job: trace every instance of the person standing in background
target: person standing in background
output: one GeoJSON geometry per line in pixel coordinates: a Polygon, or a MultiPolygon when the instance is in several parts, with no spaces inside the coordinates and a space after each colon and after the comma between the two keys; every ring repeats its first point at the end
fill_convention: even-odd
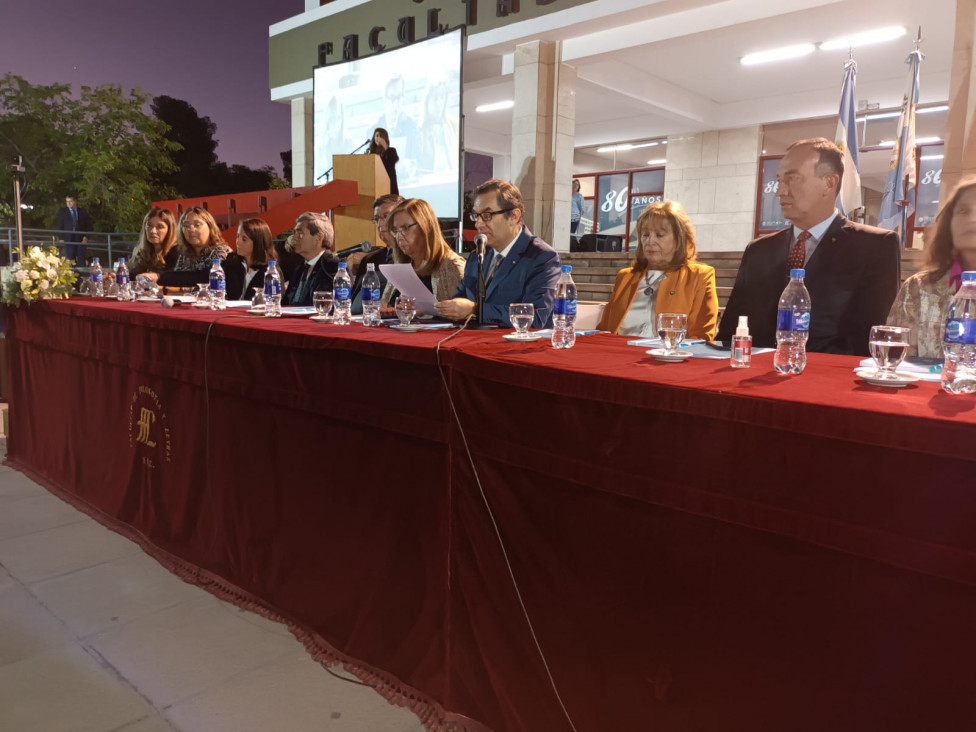
{"type": "Polygon", "coordinates": [[[65,207],[59,209],[56,218],[56,228],[60,233],[59,242],[65,242],[63,249],[65,258],[75,261],[77,266],[85,266],[86,245],[88,241],[87,233],[92,229],[91,220],[87,212],[77,207],[77,199],[75,195],[67,195],[65,201],[65,207]]]}
{"type": "Polygon", "coordinates": [[[581,191],[581,185],[579,179],[574,179],[572,184],[571,211],[571,234],[576,235],[584,211],[585,203],[581,191]]]}

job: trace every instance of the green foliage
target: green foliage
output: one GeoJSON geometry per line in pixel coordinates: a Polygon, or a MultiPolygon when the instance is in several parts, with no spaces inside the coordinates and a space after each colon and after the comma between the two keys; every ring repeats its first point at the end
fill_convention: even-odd
{"type": "Polygon", "coordinates": [[[136,231],[152,200],[165,199],[170,192],[154,184],[158,175],[175,168],[170,156],[180,148],[165,137],[167,125],[145,111],[151,97],[137,89],[124,93],[118,85],[82,86],[78,98],[72,98],[69,84],[32,85],[20,77],[9,73],[0,79],[0,208],[0,216],[12,209],[13,185],[8,165],[22,155],[28,184],[21,199],[34,208],[23,212],[24,225],[51,229],[57,209],[62,206],[65,195],[77,194],[81,206],[89,211],[95,229],[103,231],[136,231]]]}

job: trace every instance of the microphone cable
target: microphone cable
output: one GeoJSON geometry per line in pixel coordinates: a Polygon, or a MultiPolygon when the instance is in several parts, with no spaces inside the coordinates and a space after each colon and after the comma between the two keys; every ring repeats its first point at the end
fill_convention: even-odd
{"type": "Polygon", "coordinates": [[[507,571],[527,625],[534,645],[541,661],[556,699],[572,731],[579,732],[559,692],[557,685],[527,609],[496,519],[484,489],[465,433],[443,369],[440,350],[442,345],[458,335],[474,317],[473,313],[465,319],[459,329],[437,343],[435,351],[437,366],[454,419],[460,433],[465,454],[471,467],[480,496],[487,512],[506,566],[507,571]]]}

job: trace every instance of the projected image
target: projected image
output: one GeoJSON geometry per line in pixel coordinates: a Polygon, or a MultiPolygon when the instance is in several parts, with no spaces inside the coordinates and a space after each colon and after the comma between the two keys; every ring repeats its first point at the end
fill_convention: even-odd
{"type": "Polygon", "coordinates": [[[458,218],[460,190],[461,30],[355,61],[318,68],[314,72],[314,176],[319,185],[332,179],[333,155],[365,153],[376,128],[385,129],[399,158],[396,169],[400,195],[428,200],[440,218],[458,218]]]}

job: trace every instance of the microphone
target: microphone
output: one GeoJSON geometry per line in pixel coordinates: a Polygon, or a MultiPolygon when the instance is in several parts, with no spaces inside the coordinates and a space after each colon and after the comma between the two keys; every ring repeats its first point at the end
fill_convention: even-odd
{"type": "Polygon", "coordinates": [[[483,261],[487,239],[487,235],[479,233],[474,237],[474,244],[480,261],[483,261]]]}
{"type": "Polygon", "coordinates": [[[174,299],[172,296],[164,296],[161,300],[162,307],[167,308],[172,308],[180,306],[183,304],[182,301],[174,299]]]}

